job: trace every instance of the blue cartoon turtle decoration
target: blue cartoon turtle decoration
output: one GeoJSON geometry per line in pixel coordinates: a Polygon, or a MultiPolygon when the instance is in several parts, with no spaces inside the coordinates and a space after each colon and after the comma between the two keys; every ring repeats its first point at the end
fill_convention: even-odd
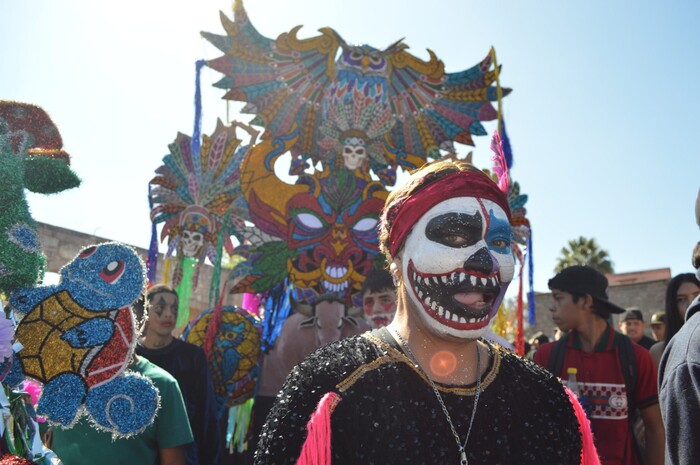
{"type": "Polygon", "coordinates": [[[11,307],[23,316],[16,330],[16,339],[23,347],[16,355],[25,375],[45,384],[37,408],[37,413],[53,423],[63,427],[71,427],[83,412],[90,416],[98,428],[111,432],[116,436],[128,436],[141,432],[152,422],[159,404],[158,391],[150,380],[136,373],[124,372],[131,361],[136,337],[133,315],[130,306],[139,296],[145,284],[145,269],[142,260],[130,247],[115,242],[86,247],[70,262],[60,270],[61,279],[58,285],[21,289],[12,293],[10,300],[11,307]]]}

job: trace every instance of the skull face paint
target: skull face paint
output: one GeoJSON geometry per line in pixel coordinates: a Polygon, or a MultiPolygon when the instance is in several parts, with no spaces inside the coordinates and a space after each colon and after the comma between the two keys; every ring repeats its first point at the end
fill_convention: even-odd
{"type": "Polygon", "coordinates": [[[472,197],[455,197],[437,204],[428,210],[414,226],[406,240],[402,256],[402,270],[406,291],[426,327],[435,333],[468,339],[478,338],[484,331],[497,310],[514,273],[514,259],[511,252],[512,231],[506,214],[500,206],[489,200],[472,197]]]}

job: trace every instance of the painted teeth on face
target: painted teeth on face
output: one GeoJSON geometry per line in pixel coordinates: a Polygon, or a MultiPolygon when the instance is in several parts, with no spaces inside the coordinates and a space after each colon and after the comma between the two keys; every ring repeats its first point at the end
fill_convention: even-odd
{"type": "Polygon", "coordinates": [[[476,286],[477,282],[477,280],[476,276],[471,275],[470,277],[471,283],[474,286],[476,286]]]}

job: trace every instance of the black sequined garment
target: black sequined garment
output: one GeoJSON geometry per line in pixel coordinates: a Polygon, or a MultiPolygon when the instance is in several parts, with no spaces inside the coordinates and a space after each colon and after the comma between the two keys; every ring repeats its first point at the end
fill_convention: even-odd
{"type": "MultiPolygon", "coordinates": [[[[329,392],[336,392],[342,398],[331,416],[333,464],[413,464],[460,464],[460,454],[446,418],[430,385],[409,362],[385,328],[332,343],[314,352],[292,371],[279,395],[263,429],[255,460],[256,465],[295,464],[306,436],[306,424],[322,396],[329,392]]],[[[576,416],[561,383],[545,370],[499,347],[489,344],[490,364],[482,379],[482,390],[471,434],[466,448],[469,464],[562,465],[580,463],[582,445],[576,416]]],[[[475,385],[461,387],[437,385],[462,441],[466,434],[474,400],[475,385]]]]}

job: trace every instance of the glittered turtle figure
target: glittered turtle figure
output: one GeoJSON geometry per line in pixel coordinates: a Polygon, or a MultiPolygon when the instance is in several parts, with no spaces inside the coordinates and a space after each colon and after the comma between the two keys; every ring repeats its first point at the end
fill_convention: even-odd
{"type": "Polygon", "coordinates": [[[86,247],[70,262],[60,270],[61,279],[58,285],[21,289],[11,294],[10,305],[18,312],[24,314],[16,330],[16,339],[24,346],[17,354],[25,375],[44,383],[43,393],[38,402],[37,413],[45,416],[51,422],[64,427],[72,426],[84,410],[91,416],[98,428],[112,432],[115,436],[127,436],[141,432],[152,422],[158,405],[158,392],[149,379],[135,373],[123,373],[131,360],[135,342],[135,326],[130,306],[138,297],[145,285],[145,271],[143,262],[130,247],[115,242],[86,247]]]}

